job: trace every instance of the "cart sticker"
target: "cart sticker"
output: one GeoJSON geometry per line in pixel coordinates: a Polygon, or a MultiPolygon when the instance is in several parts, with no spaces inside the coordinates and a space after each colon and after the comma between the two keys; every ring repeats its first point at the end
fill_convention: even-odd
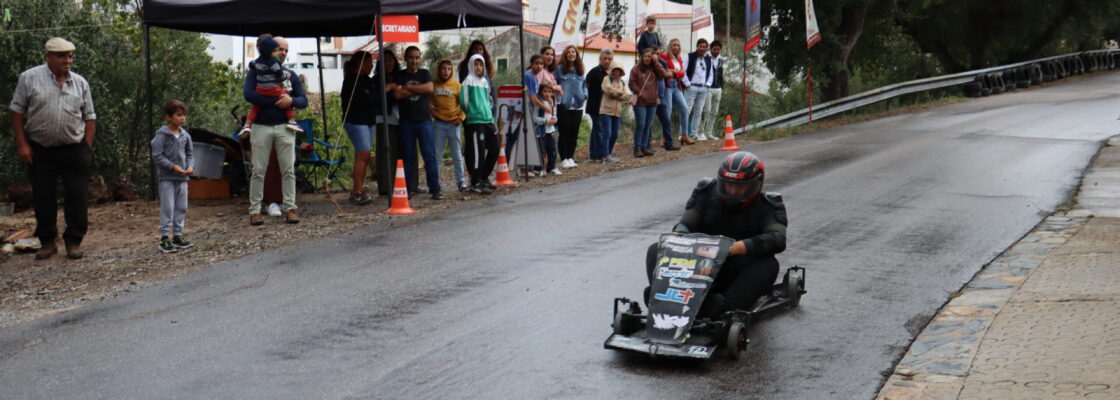
{"type": "Polygon", "coordinates": [[[713,260],[700,260],[699,265],[700,263],[700,268],[698,274],[706,276],[711,275],[714,264],[713,260]]]}
{"type": "Polygon", "coordinates": [[[689,317],[685,316],[677,316],[662,314],[652,314],[654,322],[654,327],[658,329],[670,330],[682,327],[687,326],[689,322],[689,317]]]}
{"type": "Polygon", "coordinates": [[[672,278],[674,277],[679,278],[685,278],[692,277],[693,275],[692,271],[675,270],[665,267],[658,267],[656,274],[657,279],[667,278],[665,277],[672,278]]]}
{"type": "Polygon", "coordinates": [[[690,246],[696,243],[697,239],[693,238],[689,238],[677,236],[664,236],[662,240],[666,243],[672,243],[682,245],[690,246]]]}
{"type": "Polygon", "coordinates": [[[658,279],[666,277],[687,278],[693,276],[696,263],[696,260],[692,260],[683,258],[676,258],[662,257],[657,265],[661,265],[656,270],[656,275],[658,279]]]}
{"type": "Polygon", "coordinates": [[[709,244],[716,245],[720,244],[720,239],[716,238],[697,238],[696,241],[698,243],[705,244],[709,244]]]}
{"type": "Polygon", "coordinates": [[[704,355],[708,355],[709,353],[709,349],[705,347],[701,346],[691,346],[689,350],[688,349],[688,354],[704,355]]]}
{"type": "Polygon", "coordinates": [[[678,253],[686,255],[692,253],[692,246],[686,246],[671,244],[662,244],[661,247],[672,251],[678,253]]]}
{"type": "Polygon", "coordinates": [[[711,259],[717,259],[719,250],[717,247],[701,246],[703,247],[696,247],[695,254],[699,256],[711,259]]]}
{"type": "Polygon", "coordinates": [[[678,289],[668,288],[665,293],[659,293],[655,295],[655,298],[659,300],[675,302],[683,304],[687,304],[694,295],[691,289],[681,290],[678,289]]]}
{"type": "Polygon", "coordinates": [[[694,288],[699,289],[705,289],[709,286],[705,283],[688,282],[681,279],[675,278],[671,278],[669,282],[670,286],[683,289],[690,289],[694,288]]]}

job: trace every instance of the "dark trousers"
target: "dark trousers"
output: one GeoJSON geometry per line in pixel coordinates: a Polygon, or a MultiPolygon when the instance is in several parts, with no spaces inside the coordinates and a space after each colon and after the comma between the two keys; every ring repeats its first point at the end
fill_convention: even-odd
{"type": "MultiPolygon", "coordinates": [[[[375,146],[375,158],[379,195],[386,196],[390,194],[394,185],[396,163],[400,158],[400,134],[398,125],[388,125],[388,132],[382,129],[383,125],[379,123],[376,126],[379,135],[384,135],[375,140],[375,144],[382,137],[388,138],[385,142],[388,146],[384,148],[380,145],[375,146]],[[386,156],[389,160],[389,169],[386,171],[381,171],[381,160],[386,156]]],[[[414,191],[414,186],[409,188],[409,192],[414,191]]]]}
{"type": "Polygon", "coordinates": [[[489,183],[489,177],[497,162],[499,154],[499,144],[495,127],[491,124],[465,124],[466,136],[464,154],[467,172],[470,177],[471,186],[481,183],[489,183]]]}
{"type": "Polygon", "coordinates": [[[555,137],[551,134],[542,134],[537,137],[540,150],[545,161],[545,172],[549,172],[556,168],[557,158],[557,143],[555,137]]]}
{"type": "Polygon", "coordinates": [[[435,143],[432,120],[418,122],[410,121],[400,121],[401,157],[404,162],[406,181],[408,185],[410,194],[414,192],[417,186],[419,162],[417,156],[417,145],[419,145],[420,155],[424,159],[427,186],[431,194],[440,193],[441,188],[439,182],[439,165],[435,153],[435,143]]]}
{"type": "Polygon", "coordinates": [[[43,147],[32,141],[33,162],[28,169],[28,176],[31,182],[36,222],[36,235],[44,246],[55,241],[58,235],[57,226],[57,187],[60,176],[64,189],[64,215],[66,226],[63,237],[66,244],[79,245],[88,229],[88,192],[92,161],[91,150],[85,142],[75,144],[52,147],[43,147]]]}
{"type": "Polygon", "coordinates": [[[666,100],[663,96],[660,104],[655,112],[662,129],[663,141],[663,146],[667,149],[673,146],[673,141],[671,131],[671,126],[670,109],[666,100]]]}
{"type": "Polygon", "coordinates": [[[578,142],[578,138],[580,127],[582,122],[583,110],[570,110],[564,107],[558,107],[557,126],[559,135],[558,142],[558,151],[560,160],[572,159],[578,142]]]}
{"type": "MultiPolygon", "coordinates": [[[[742,309],[749,310],[759,298],[771,289],[777,277],[780,268],[777,260],[772,255],[763,257],[737,256],[729,256],[719,270],[710,294],[719,293],[723,295],[723,310],[742,309]]],[[[652,285],[653,273],[657,262],[658,244],[654,242],[647,251],[647,278],[652,285]]]]}

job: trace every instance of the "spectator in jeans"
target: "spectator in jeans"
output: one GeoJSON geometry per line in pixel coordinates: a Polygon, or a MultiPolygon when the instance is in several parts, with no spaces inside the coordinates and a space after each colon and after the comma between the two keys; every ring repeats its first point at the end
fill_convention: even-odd
{"type": "Polygon", "coordinates": [[[60,176],[65,192],[65,213],[66,229],[63,235],[68,258],[79,259],[83,257],[80,246],[88,227],[87,199],[92,160],[92,145],[94,138],[96,117],[89,84],[83,77],[71,71],[75,48],[74,44],[61,38],[52,38],[45,43],[46,63],[21,72],[9,106],[18,155],[28,166],[28,176],[31,183],[36,223],[35,235],[40,239],[41,247],[34,258],[42,260],[52,257],[57,251],[57,187],[60,176]]]}
{"type": "Polygon", "coordinates": [[[712,83],[708,89],[708,97],[704,107],[704,112],[703,123],[701,133],[710,133],[712,138],[718,138],[723,136],[723,130],[721,126],[716,126],[715,122],[719,117],[719,105],[722,97],[723,77],[723,70],[724,64],[720,54],[722,47],[722,43],[718,40],[714,40],[710,45],[709,49],[712,65],[712,75],[709,80],[712,83]]]}
{"type": "Polygon", "coordinates": [[[585,79],[585,85],[587,92],[587,103],[586,112],[592,119],[592,129],[589,150],[590,160],[594,162],[602,162],[617,163],[619,159],[611,155],[609,135],[605,135],[601,129],[601,125],[599,121],[599,111],[603,95],[602,84],[609,72],[610,66],[613,60],[613,50],[606,48],[599,54],[599,64],[588,72],[585,79]]]}
{"type": "Polygon", "coordinates": [[[442,199],[439,177],[439,168],[435,154],[432,115],[429,103],[429,97],[435,89],[429,71],[419,68],[421,61],[421,52],[416,46],[406,48],[404,56],[407,68],[394,74],[395,96],[398,101],[400,116],[401,157],[404,161],[405,172],[410,197],[416,193],[423,193],[417,187],[417,175],[418,161],[416,152],[418,143],[424,162],[428,191],[434,200],[442,199]]]}
{"type": "Polygon", "coordinates": [[[708,88],[711,84],[713,75],[711,57],[707,52],[707,41],[702,38],[697,41],[696,51],[686,56],[686,75],[683,82],[687,88],[685,96],[688,111],[689,132],[699,140],[703,141],[709,139],[704,133],[700,132],[700,127],[703,111],[708,95],[708,88]]]}
{"type": "Polygon", "coordinates": [[[604,135],[610,140],[616,139],[619,133],[622,111],[625,105],[630,100],[630,95],[626,88],[627,84],[621,78],[626,74],[620,62],[614,61],[609,67],[610,73],[609,78],[603,80],[601,87],[603,94],[599,112],[600,124],[604,135]]]}
{"type": "MultiPolygon", "coordinates": [[[[275,149],[282,177],[283,206],[286,223],[299,223],[295,200],[295,133],[285,128],[288,121],[284,111],[290,108],[306,108],[307,100],[299,76],[293,73],[288,81],[292,87],[287,94],[279,97],[270,97],[257,94],[256,69],[249,69],[243,89],[243,95],[246,100],[260,107],[250,140],[252,149],[252,174],[250,182],[250,197],[249,213],[251,225],[262,225],[263,220],[260,214],[263,195],[263,184],[271,150],[275,149]]],[[[275,37],[280,53],[280,63],[285,59],[288,51],[288,44],[283,37],[275,37]]]]}
{"type": "Polygon", "coordinates": [[[431,106],[434,117],[435,155],[442,165],[445,143],[448,145],[450,156],[454,165],[453,168],[457,186],[460,192],[468,189],[464,173],[463,152],[461,147],[460,128],[465,118],[465,114],[461,108],[459,99],[462,88],[459,81],[454,78],[453,66],[450,60],[444,59],[437,64],[437,78],[434,85],[434,90],[431,100],[431,106]]]}
{"type": "Polygon", "coordinates": [[[635,98],[633,103],[636,122],[634,137],[633,156],[637,158],[654,155],[654,151],[650,147],[651,124],[657,106],[660,102],[658,97],[656,80],[661,79],[664,73],[660,68],[659,64],[654,60],[653,50],[648,48],[642,53],[640,62],[633,67],[629,78],[628,85],[635,98]]]}
{"type": "Polygon", "coordinates": [[[366,171],[368,170],[375,126],[375,114],[380,111],[373,106],[380,103],[380,94],[375,91],[375,86],[370,76],[373,66],[372,55],[363,51],[359,51],[354,53],[344,67],[345,74],[341,91],[341,98],[344,126],[355,151],[352,177],[353,185],[349,199],[349,203],[357,205],[366,205],[372,203],[372,198],[364,189],[366,171]]]}
{"type": "MultiPolygon", "coordinates": [[[[673,78],[673,72],[668,70],[668,63],[666,59],[662,57],[661,49],[655,46],[650,48],[654,51],[655,58],[664,73],[663,79],[658,79],[658,94],[660,103],[657,107],[656,112],[656,116],[661,127],[664,147],[666,151],[677,151],[681,148],[674,145],[671,124],[671,102],[669,89],[665,79],[673,78]]],[[[691,141],[685,142],[686,136],[682,140],[682,144],[694,144],[691,141]]]]}
{"type": "Polygon", "coordinates": [[[554,102],[558,110],[559,141],[558,148],[562,168],[573,168],[579,166],[574,160],[574,153],[577,146],[580,127],[582,123],[584,109],[588,94],[583,76],[585,72],[582,60],[577,49],[574,45],[570,45],[565,48],[557,68],[554,72],[554,77],[562,89],[563,95],[558,97],[554,102]]]}
{"type": "Polygon", "coordinates": [[[666,90],[665,97],[668,101],[666,105],[670,117],[675,107],[679,113],[680,131],[681,143],[687,145],[693,143],[693,137],[695,134],[690,131],[688,122],[689,108],[683,92],[684,88],[682,80],[685,76],[685,66],[680,54],[681,50],[681,46],[678,39],[672,39],[669,43],[669,53],[661,53],[661,58],[664,59],[672,76],[665,79],[666,90]]]}

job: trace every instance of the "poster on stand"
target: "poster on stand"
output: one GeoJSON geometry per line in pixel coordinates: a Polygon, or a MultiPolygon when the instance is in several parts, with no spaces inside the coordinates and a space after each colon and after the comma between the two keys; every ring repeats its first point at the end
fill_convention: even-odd
{"type": "Polygon", "coordinates": [[[498,87],[497,112],[496,120],[500,140],[503,142],[511,168],[523,169],[522,168],[538,167],[542,165],[540,153],[532,126],[523,127],[524,105],[527,99],[522,86],[512,85],[498,87]]]}

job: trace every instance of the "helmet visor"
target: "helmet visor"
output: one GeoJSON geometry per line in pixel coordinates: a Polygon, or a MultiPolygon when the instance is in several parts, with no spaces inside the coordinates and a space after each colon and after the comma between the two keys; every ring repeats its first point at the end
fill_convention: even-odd
{"type": "Polygon", "coordinates": [[[729,205],[736,205],[744,203],[751,199],[759,193],[762,182],[761,175],[746,181],[737,181],[720,179],[718,187],[722,200],[729,205]]]}

